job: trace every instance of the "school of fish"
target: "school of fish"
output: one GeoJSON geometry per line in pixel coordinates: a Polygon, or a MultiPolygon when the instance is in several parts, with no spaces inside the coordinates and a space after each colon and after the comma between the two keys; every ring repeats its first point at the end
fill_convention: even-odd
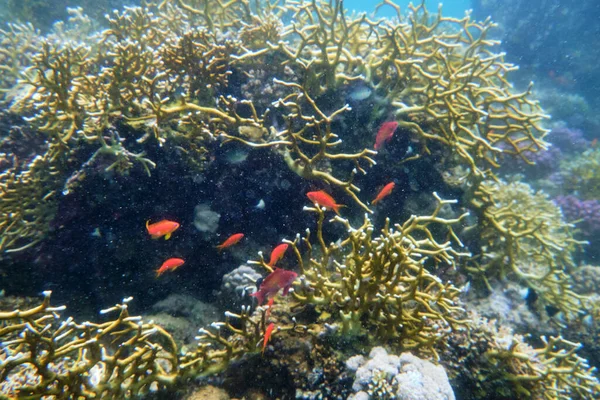
{"type": "MultiPolygon", "coordinates": [[[[268,301],[265,311],[265,324],[267,324],[262,342],[262,350],[263,354],[276,327],[274,323],[269,321],[275,298],[281,290],[284,297],[289,293],[298,275],[296,272],[276,267],[277,263],[283,258],[288,249],[289,245],[285,243],[281,243],[272,250],[267,267],[273,269],[260,284],[256,291],[249,296],[256,298],[260,307],[266,299],[268,301]]],[[[165,240],[169,240],[175,231],[179,229],[181,225],[177,222],[164,219],[154,223],[146,222],[146,230],[153,240],[164,237],[165,240]]],[[[335,199],[324,190],[306,192],[307,198],[317,206],[323,207],[327,210],[331,210],[340,216],[340,208],[345,206],[337,203],[335,199]]],[[[376,135],[374,149],[379,150],[391,140],[398,126],[398,121],[388,121],[381,125],[376,135]]],[[[158,278],[165,273],[174,271],[185,263],[184,259],[177,257],[167,258],[155,272],[158,278]]],[[[234,233],[215,248],[220,252],[237,244],[244,238],[244,233],[234,233]]],[[[385,198],[391,195],[395,187],[395,182],[388,182],[377,194],[371,202],[372,205],[376,205],[385,198]]]]}

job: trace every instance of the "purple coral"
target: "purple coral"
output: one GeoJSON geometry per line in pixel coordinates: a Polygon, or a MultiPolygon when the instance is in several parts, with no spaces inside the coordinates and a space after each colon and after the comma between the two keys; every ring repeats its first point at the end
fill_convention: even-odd
{"type": "Polygon", "coordinates": [[[562,158],[562,152],[560,148],[556,146],[551,146],[546,150],[541,150],[535,153],[529,152],[525,152],[525,156],[531,161],[535,163],[535,168],[546,173],[554,171],[559,167],[559,163],[562,158]]]}
{"type": "Polygon", "coordinates": [[[577,223],[577,226],[586,238],[591,239],[595,237],[600,231],[600,201],[596,200],[581,200],[575,196],[571,195],[559,196],[554,199],[554,202],[562,209],[564,217],[569,221],[582,221],[577,223]]]}
{"type": "Polygon", "coordinates": [[[582,152],[589,148],[590,142],[584,138],[583,132],[577,129],[572,129],[565,126],[556,127],[547,135],[546,140],[548,141],[565,152],[582,152]]]}
{"type": "Polygon", "coordinates": [[[545,138],[550,144],[547,150],[541,149],[536,152],[525,150],[521,154],[536,165],[530,166],[519,157],[515,157],[515,162],[508,165],[507,170],[512,170],[516,169],[525,173],[531,177],[538,178],[546,176],[549,174],[555,175],[564,156],[569,154],[580,153],[590,148],[591,142],[586,139],[582,131],[564,126],[560,126],[554,128],[545,138]]]}

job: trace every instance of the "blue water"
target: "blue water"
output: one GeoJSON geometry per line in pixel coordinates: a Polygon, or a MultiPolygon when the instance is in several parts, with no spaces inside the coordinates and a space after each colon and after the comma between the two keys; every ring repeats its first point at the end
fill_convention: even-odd
{"type": "MultiPolygon", "coordinates": [[[[471,8],[471,0],[454,0],[450,1],[442,2],[444,15],[455,17],[463,17],[466,9],[467,10],[471,8]]],[[[364,11],[368,13],[372,13],[377,5],[381,3],[380,1],[372,0],[347,0],[343,2],[347,10],[351,10],[364,11]]],[[[385,17],[391,17],[396,16],[395,10],[389,6],[382,6],[376,16],[385,17]]],[[[429,0],[424,3],[432,11],[437,11],[437,9],[439,2],[429,0]]],[[[407,6],[411,3],[410,1],[397,1],[396,4],[398,4],[403,12],[407,10],[407,6]]],[[[417,4],[418,2],[411,2],[417,4]]]]}

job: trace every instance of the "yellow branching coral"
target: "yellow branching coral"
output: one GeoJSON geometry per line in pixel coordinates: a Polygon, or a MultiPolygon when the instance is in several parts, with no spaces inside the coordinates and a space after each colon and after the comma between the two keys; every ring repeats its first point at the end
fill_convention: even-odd
{"type": "Polygon", "coordinates": [[[474,311],[468,314],[471,319],[468,332],[456,332],[449,339],[451,345],[439,350],[444,352],[444,362],[451,365],[458,374],[455,379],[468,389],[475,398],[486,398],[491,397],[505,399],[563,400],[570,399],[596,399],[600,388],[595,368],[590,367],[588,361],[577,354],[583,346],[558,336],[537,338],[527,335],[527,342],[523,335],[515,334],[510,327],[499,325],[497,321],[484,319],[474,311]]]}
{"type": "MultiPolygon", "coordinates": [[[[306,210],[317,215],[316,242],[312,242],[310,229],[304,237],[299,236],[293,241],[284,241],[292,247],[297,259],[301,275],[293,294],[294,298],[301,303],[315,305],[339,318],[342,334],[358,334],[365,326],[379,338],[397,338],[404,349],[419,348],[435,352],[434,344],[451,330],[465,325],[466,321],[459,318],[463,310],[457,303],[460,290],[451,284],[442,282],[433,272],[439,268],[454,266],[457,257],[469,255],[454,250],[451,245],[452,240],[460,244],[453,232],[452,225],[462,220],[466,214],[452,220],[440,217],[441,208],[455,202],[438,199],[438,205],[430,216],[413,216],[404,223],[391,227],[388,219],[379,236],[374,236],[375,228],[366,215],[362,226],[354,229],[348,221],[340,217],[335,217],[332,222],[343,224],[349,235],[336,243],[326,244],[323,233],[324,210],[307,206],[306,210]],[[447,236],[442,242],[436,240],[433,230],[442,229],[447,236]],[[303,255],[300,250],[301,246],[307,249],[303,255]]],[[[266,269],[270,268],[262,259],[256,262],[266,269]]]]}
{"type": "Polygon", "coordinates": [[[226,321],[212,323],[209,327],[200,329],[198,339],[198,348],[185,354],[181,358],[181,368],[184,372],[184,375],[193,377],[217,373],[225,369],[231,361],[239,358],[243,355],[256,352],[264,337],[266,326],[265,309],[259,309],[258,315],[252,315],[250,307],[244,306],[239,314],[229,312],[225,313],[226,321]]]}
{"type": "Polygon", "coordinates": [[[483,277],[495,276],[515,279],[535,290],[544,304],[549,304],[564,312],[569,319],[587,308],[585,298],[576,294],[571,288],[569,273],[575,268],[573,253],[584,243],[574,239],[574,227],[564,221],[559,208],[542,192],[534,192],[527,184],[516,182],[510,183],[485,181],[480,187],[473,202],[474,207],[479,210],[481,219],[478,226],[481,244],[481,256],[477,267],[471,268],[472,272],[479,273],[483,277]]]}
{"type": "Polygon", "coordinates": [[[199,98],[210,99],[214,98],[216,90],[222,89],[228,85],[228,78],[231,73],[229,69],[230,56],[235,49],[235,45],[232,41],[220,44],[205,31],[196,30],[187,32],[177,39],[177,44],[161,47],[161,57],[164,67],[164,71],[169,79],[169,84],[182,91],[183,87],[190,98],[199,98]]]}
{"type": "MultiPolygon", "coordinates": [[[[395,113],[400,126],[414,132],[421,140],[424,155],[435,142],[467,166],[475,188],[502,151],[517,154],[542,148],[544,131],[538,124],[545,117],[528,93],[514,93],[505,74],[515,68],[490,50],[495,42],[485,38],[493,23],[441,17],[441,13],[431,16],[423,5],[412,7],[407,18],[398,13],[398,20],[371,20],[363,14],[348,16],[341,1],[278,1],[258,2],[207,0],[180,0],[129,8],[106,16],[109,28],[99,34],[91,34],[76,41],[41,38],[41,47],[20,79],[21,94],[10,110],[28,117],[31,124],[67,152],[83,142],[99,146],[102,153],[114,155],[118,169],[125,171],[138,162],[149,172],[155,164],[144,156],[144,149],[134,152],[124,147],[125,140],[134,139],[140,147],[153,145],[152,136],[162,145],[174,136],[180,149],[190,142],[189,158],[198,154],[200,166],[208,148],[202,143],[219,137],[239,141],[255,148],[272,148],[280,154],[291,169],[306,179],[315,179],[344,192],[366,211],[370,211],[353,180],[357,173],[366,173],[364,166],[374,164],[371,138],[361,138],[357,144],[343,138],[344,118],[349,108],[337,94],[356,80],[374,89],[391,115],[395,113]],[[228,84],[232,73],[240,81],[251,80],[253,67],[276,88],[247,100],[237,94],[220,95],[223,90],[235,91],[228,84]],[[125,133],[129,137],[106,137],[119,121],[134,127],[125,133]]],[[[83,19],[80,11],[74,13],[76,19],[83,19]]]]}
{"type": "Polygon", "coordinates": [[[61,188],[63,178],[60,167],[62,161],[61,152],[54,146],[43,156],[39,156],[32,160],[25,172],[11,168],[0,174],[0,201],[3,205],[0,209],[0,252],[14,252],[23,250],[34,245],[44,238],[55,213],[57,193],[61,188]]]}
{"type": "MultiPolygon", "coordinates": [[[[504,61],[504,54],[494,54],[491,49],[499,43],[487,38],[488,31],[496,25],[489,20],[479,23],[471,20],[468,14],[462,19],[443,17],[440,11],[432,16],[422,3],[418,6],[409,6],[410,14],[404,19],[397,7],[399,24],[389,22],[383,26],[376,42],[377,48],[371,54],[368,79],[391,100],[402,127],[409,129],[423,139],[426,152],[430,143],[437,142],[449,147],[468,165],[474,174],[481,175],[491,166],[497,166],[500,152],[518,155],[525,159],[524,152],[536,152],[546,147],[543,138],[547,131],[539,123],[547,117],[536,101],[531,99],[531,87],[525,92],[515,93],[506,78],[506,74],[517,67],[504,61]]],[[[391,1],[384,2],[393,5],[391,1]]]]}
{"type": "Polygon", "coordinates": [[[318,179],[341,189],[366,211],[371,212],[367,205],[358,198],[357,194],[360,190],[353,182],[353,178],[358,171],[367,173],[360,165],[359,161],[364,160],[370,165],[376,164],[372,157],[376,152],[369,149],[364,149],[357,153],[333,153],[333,149],[341,144],[339,136],[332,131],[332,123],[335,118],[350,108],[345,106],[327,115],[319,108],[314,100],[306,90],[299,84],[274,80],[276,83],[291,88],[294,92],[285,98],[278,101],[275,105],[290,111],[286,118],[286,129],[274,135],[276,139],[261,143],[251,142],[241,137],[225,134],[221,135],[229,140],[236,140],[252,147],[284,146],[280,151],[289,167],[301,177],[309,179],[318,179]],[[327,172],[322,163],[332,162],[337,160],[345,160],[354,162],[355,168],[348,179],[344,181],[327,172]]]}
{"type": "Polygon", "coordinates": [[[9,97],[11,89],[21,76],[21,70],[31,64],[31,58],[36,51],[40,41],[39,34],[31,24],[7,24],[6,29],[0,29],[0,99],[9,97]]]}
{"type": "Polygon", "coordinates": [[[60,314],[66,307],[51,307],[50,302],[50,292],[44,292],[43,303],[31,309],[0,312],[0,399],[4,396],[35,399],[73,398],[86,399],[109,398],[134,398],[146,393],[170,386],[190,378],[222,371],[229,363],[245,354],[257,353],[266,328],[264,309],[252,316],[249,308],[244,308],[240,314],[226,312],[226,322],[215,322],[205,329],[201,329],[197,349],[183,354],[179,353],[178,347],[171,335],[153,322],[144,322],[141,317],[130,316],[127,304],[131,299],[124,299],[123,303],[102,311],[103,315],[117,314],[116,318],[110,318],[105,322],[91,322],[77,323],[72,318],[62,319],[60,314]]]}
{"type": "Polygon", "coordinates": [[[282,51],[288,58],[287,64],[298,70],[298,75],[302,77],[305,88],[314,98],[351,81],[368,79],[369,59],[378,31],[379,22],[372,22],[363,14],[356,18],[347,16],[341,0],[334,1],[319,1],[285,2],[286,10],[294,21],[284,27],[281,40],[277,43],[270,44],[270,49],[282,51]]]}
{"type": "Polygon", "coordinates": [[[3,383],[2,393],[13,396],[32,398],[73,396],[85,399],[105,397],[125,398],[149,392],[153,385],[163,386],[172,383],[178,374],[177,346],[169,334],[154,324],[141,322],[141,318],[130,316],[125,302],[102,312],[106,314],[118,312],[116,319],[101,323],[86,322],[79,324],[72,319],[61,320],[60,313],[65,307],[50,307],[50,292],[45,292],[44,302],[37,307],[24,311],[0,312],[0,379],[3,383]]]}
{"type": "Polygon", "coordinates": [[[421,137],[426,152],[431,141],[441,143],[461,157],[473,173],[479,176],[488,165],[496,165],[497,153],[535,151],[544,146],[539,120],[545,117],[528,93],[514,94],[504,75],[514,68],[488,49],[496,43],[485,38],[493,23],[474,23],[467,17],[458,19],[430,16],[423,4],[412,8],[409,16],[398,21],[372,21],[364,15],[347,16],[341,0],[303,2],[279,1],[260,3],[181,0],[125,9],[107,16],[109,28],[100,35],[90,35],[77,43],[45,40],[22,79],[23,94],[11,110],[30,116],[33,123],[52,138],[70,146],[71,139],[79,139],[105,146],[103,132],[121,118],[143,132],[134,139],[143,144],[152,133],[163,144],[169,135],[181,133],[193,139],[215,137],[222,133],[228,138],[238,137],[254,147],[276,147],[291,168],[306,178],[320,180],[341,189],[364,209],[370,210],[358,197],[358,188],[352,183],[354,173],[365,171],[357,164],[360,159],[372,164],[372,151],[363,147],[332,151],[344,139],[331,128],[332,120],[348,108],[343,104],[330,105],[334,112],[322,112],[321,97],[357,80],[373,87],[388,103],[391,112],[395,109],[401,126],[411,130],[421,137]],[[275,84],[283,88],[283,96],[266,100],[280,105],[288,122],[287,130],[271,134],[262,109],[256,110],[250,100],[218,95],[217,89],[226,87],[230,73],[274,62],[278,71],[284,65],[293,76],[273,76],[275,84]],[[236,135],[248,127],[262,134],[259,141],[249,141],[236,135]],[[336,170],[343,160],[355,162],[357,172],[343,174],[336,170]]]}
{"type": "Polygon", "coordinates": [[[560,337],[540,337],[545,346],[535,349],[525,343],[520,335],[507,335],[496,338],[491,347],[485,354],[498,378],[507,381],[513,385],[518,398],[529,399],[565,400],[574,398],[589,399],[594,398],[600,389],[600,384],[594,374],[595,368],[590,367],[587,361],[575,353],[581,348],[580,344],[571,342],[560,337]]]}
{"type": "Polygon", "coordinates": [[[90,57],[90,49],[84,46],[62,47],[46,41],[42,43],[40,51],[33,58],[33,63],[23,75],[22,79],[28,90],[13,103],[12,110],[26,114],[32,111],[31,121],[35,122],[40,130],[66,143],[83,125],[85,107],[81,99],[87,89],[86,76],[95,66],[93,61],[90,57]]]}

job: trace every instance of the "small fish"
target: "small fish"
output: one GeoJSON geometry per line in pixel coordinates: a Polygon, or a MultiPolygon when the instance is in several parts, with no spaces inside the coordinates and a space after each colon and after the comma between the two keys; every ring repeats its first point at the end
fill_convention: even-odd
{"type": "Polygon", "coordinates": [[[380,201],[384,198],[391,194],[395,186],[395,182],[390,182],[383,187],[371,204],[374,205],[380,201]]]}
{"type": "Polygon", "coordinates": [[[151,225],[149,219],[146,223],[146,229],[153,239],[157,239],[163,236],[165,237],[165,240],[168,240],[171,236],[173,232],[177,230],[180,226],[180,224],[176,222],[167,220],[162,220],[158,222],[152,224],[151,225]]]}
{"type": "Polygon", "coordinates": [[[268,302],[267,307],[267,309],[265,313],[265,321],[269,321],[268,320],[270,316],[272,307],[273,307],[274,301],[274,297],[271,297],[268,302]]]}
{"type": "Polygon", "coordinates": [[[326,208],[327,209],[331,209],[339,215],[339,208],[345,206],[340,204],[336,204],[335,200],[327,193],[324,190],[318,191],[309,192],[305,195],[314,203],[318,204],[318,205],[326,208]]]}
{"type": "Polygon", "coordinates": [[[267,327],[265,331],[264,340],[263,338],[262,354],[264,354],[265,349],[271,337],[271,335],[275,327],[275,325],[274,323],[270,323],[267,327]]]}
{"type": "Polygon", "coordinates": [[[297,278],[298,274],[292,271],[276,268],[275,268],[262,282],[258,291],[250,295],[256,297],[260,306],[266,298],[270,298],[276,294],[277,294],[280,289],[283,289],[283,296],[287,295],[295,279],[297,278]]]}
{"type": "Polygon", "coordinates": [[[360,85],[350,92],[348,95],[349,100],[357,102],[365,100],[369,98],[373,92],[368,86],[360,85]]]}
{"type": "Polygon", "coordinates": [[[238,233],[232,235],[221,244],[215,247],[220,251],[223,251],[224,249],[232,246],[236,244],[244,237],[244,233],[238,233]]]}
{"type": "Polygon", "coordinates": [[[270,267],[274,267],[277,262],[283,257],[288,248],[288,244],[283,243],[275,247],[271,253],[270,260],[268,264],[270,267]]]}
{"type": "Polygon", "coordinates": [[[225,158],[225,162],[231,165],[237,165],[243,163],[248,158],[249,154],[249,152],[241,149],[234,149],[225,153],[224,158],[225,158]]]}
{"type": "Polygon", "coordinates": [[[258,203],[254,206],[255,209],[260,210],[264,209],[266,205],[263,199],[260,199],[258,203]]]}
{"type": "Polygon", "coordinates": [[[595,149],[596,147],[597,149],[598,143],[598,138],[594,138],[591,143],[591,147],[595,149]]]}
{"type": "Polygon", "coordinates": [[[374,148],[375,150],[379,150],[383,144],[389,142],[393,136],[394,133],[398,126],[398,122],[394,121],[389,121],[383,123],[380,127],[376,136],[374,148]]]}
{"type": "Polygon", "coordinates": [[[163,263],[160,268],[156,270],[156,277],[160,276],[165,272],[169,271],[173,271],[185,263],[184,259],[178,258],[170,258],[164,262],[163,263]]]}

